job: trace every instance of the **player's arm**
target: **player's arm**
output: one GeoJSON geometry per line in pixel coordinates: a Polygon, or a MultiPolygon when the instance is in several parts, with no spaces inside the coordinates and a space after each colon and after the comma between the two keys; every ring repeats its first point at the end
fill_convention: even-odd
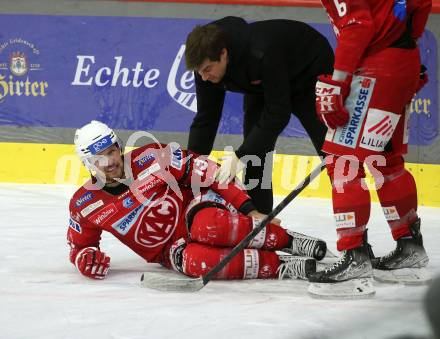
{"type": "Polygon", "coordinates": [[[234,182],[224,183],[221,184],[215,180],[216,171],[219,167],[217,163],[209,159],[205,156],[200,156],[196,157],[192,157],[186,162],[188,174],[184,184],[191,187],[194,193],[196,193],[202,188],[209,188],[220,194],[226,201],[230,203],[240,212],[246,215],[255,210],[254,206],[251,199],[243,187],[234,182]]]}
{"type": "Polygon", "coordinates": [[[373,19],[368,4],[363,0],[328,0],[323,2],[325,6],[338,39],[335,54],[334,74],[324,74],[319,76],[316,85],[315,93],[316,95],[316,112],[320,120],[329,128],[334,129],[339,126],[343,126],[349,121],[349,114],[347,110],[344,106],[344,102],[350,91],[350,85],[352,74],[357,67],[374,33],[373,19]]]}
{"type": "Polygon", "coordinates": [[[412,16],[411,23],[411,35],[415,40],[421,37],[424,31],[428,18],[430,12],[432,7],[432,0],[422,0],[418,2],[418,6],[409,14],[412,16]]]}
{"type": "Polygon", "coordinates": [[[363,0],[326,0],[325,5],[337,37],[337,44],[335,52],[335,62],[334,67],[335,71],[346,72],[351,75],[357,67],[362,57],[374,34],[374,23],[368,3],[363,0]]]}
{"type": "Polygon", "coordinates": [[[69,225],[67,233],[67,239],[70,250],[69,258],[71,262],[78,270],[81,274],[89,278],[96,279],[104,279],[107,273],[110,265],[110,257],[100,250],[99,245],[102,231],[85,221],[79,216],[76,211],[71,208],[70,213],[69,225]]]}
{"type": "Polygon", "coordinates": [[[195,77],[197,103],[197,113],[192,122],[190,129],[188,145],[188,149],[198,154],[209,155],[212,149],[222,113],[225,95],[225,91],[217,88],[207,81],[203,81],[198,73],[194,71],[195,77]]]}

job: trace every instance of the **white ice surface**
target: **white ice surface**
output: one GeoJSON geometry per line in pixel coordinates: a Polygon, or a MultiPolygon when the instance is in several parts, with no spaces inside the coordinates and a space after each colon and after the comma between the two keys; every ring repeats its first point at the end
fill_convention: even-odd
{"type": "MultiPolygon", "coordinates": [[[[430,331],[423,309],[422,302],[427,286],[408,287],[397,285],[375,284],[377,290],[375,298],[367,300],[331,301],[314,299],[307,295],[307,282],[295,280],[271,281],[214,281],[198,292],[190,294],[160,292],[140,287],[139,279],[143,271],[163,269],[156,265],[146,263],[108,234],[104,235],[101,246],[112,257],[112,268],[104,281],[94,281],[81,277],[68,260],[68,248],[65,240],[68,202],[74,187],[31,185],[15,185],[1,184],[0,189],[0,338],[30,338],[34,339],[63,338],[83,339],[92,338],[132,339],[137,338],[229,338],[391,338],[401,334],[429,335],[430,331]]],[[[328,243],[330,249],[335,250],[335,234],[329,200],[309,199],[297,199],[281,215],[284,225],[295,230],[324,238],[328,243]]],[[[421,207],[419,211],[426,248],[431,260],[428,266],[433,275],[440,273],[440,209],[421,207]]],[[[395,248],[379,205],[374,204],[368,233],[377,256],[395,248]]]]}

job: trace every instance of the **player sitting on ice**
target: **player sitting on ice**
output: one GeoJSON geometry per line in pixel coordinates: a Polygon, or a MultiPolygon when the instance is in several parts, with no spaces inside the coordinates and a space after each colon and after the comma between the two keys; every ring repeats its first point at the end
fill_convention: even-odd
{"type": "MultiPolygon", "coordinates": [[[[100,248],[101,231],[108,231],[148,262],[158,263],[192,277],[199,277],[205,274],[213,267],[237,244],[247,235],[264,215],[255,210],[247,193],[234,182],[221,187],[214,180],[217,164],[204,157],[195,158],[180,148],[156,143],[143,146],[125,154],[120,140],[108,126],[98,121],[93,121],[75,132],[76,152],[92,175],[91,179],[75,192],[70,203],[70,218],[67,236],[70,247],[70,260],[83,275],[95,279],[103,279],[107,274],[111,260],[100,248]]],[[[281,277],[304,278],[316,270],[316,261],[325,257],[326,245],[324,241],[279,227],[279,220],[275,219],[253,239],[248,248],[239,253],[225,268],[216,275],[217,279],[269,278],[281,277]],[[283,250],[291,255],[277,255],[276,250],[283,250]]]]}

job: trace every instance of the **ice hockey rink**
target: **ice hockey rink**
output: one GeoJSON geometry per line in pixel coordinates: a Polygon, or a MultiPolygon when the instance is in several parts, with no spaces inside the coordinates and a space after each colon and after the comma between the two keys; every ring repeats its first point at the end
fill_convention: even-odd
{"type": "MultiPolygon", "coordinates": [[[[212,281],[198,292],[182,293],[161,292],[140,287],[141,272],[163,270],[160,266],[146,263],[108,234],[104,234],[101,246],[112,258],[111,270],[104,281],[95,281],[82,277],[69,262],[66,235],[69,199],[76,187],[70,186],[0,184],[0,338],[45,338],[103,338],[126,339],[151,338],[395,338],[405,335],[426,338],[430,335],[430,328],[424,313],[422,301],[428,286],[409,286],[375,283],[376,297],[366,300],[324,300],[311,298],[307,293],[308,282],[297,280],[212,281]]],[[[295,230],[324,238],[331,250],[335,250],[335,233],[332,218],[330,200],[301,198],[294,201],[281,215],[284,226],[295,230]]],[[[419,207],[425,246],[430,257],[429,269],[433,276],[440,272],[440,212],[439,208],[419,207]]],[[[370,241],[377,256],[382,255],[395,247],[379,205],[373,204],[369,230],[370,241]]]]}

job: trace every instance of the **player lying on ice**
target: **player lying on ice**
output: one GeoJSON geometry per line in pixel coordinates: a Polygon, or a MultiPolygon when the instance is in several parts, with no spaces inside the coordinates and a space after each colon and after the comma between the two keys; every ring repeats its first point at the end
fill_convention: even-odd
{"type": "MultiPolygon", "coordinates": [[[[256,223],[265,216],[256,211],[246,191],[234,183],[220,185],[214,180],[218,165],[205,157],[189,156],[186,151],[169,145],[149,144],[124,154],[120,140],[108,126],[98,121],[93,121],[75,132],[76,152],[92,175],[91,179],[74,193],[70,203],[70,218],[67,236],[70,247],[70,260],[83,275],[95,279],[103,279],[107,274],[111,260],[100,248],[101,231],[108,231],[148,262],[157,263],[192,277],[199,277],[205,274],[251,231],[256,223]]],[[[326,253],[326,245],[324,241],[282,228],[275,219],[253,239],[248,248],[239,253],[225,268],[216,275],[216,279],[235,279],[288,277],[306,279],[309,274],[316,271],[316,260],[322,259],[326,253]],[[291,254],[277,255],[278,249],[291,254]]]]}

